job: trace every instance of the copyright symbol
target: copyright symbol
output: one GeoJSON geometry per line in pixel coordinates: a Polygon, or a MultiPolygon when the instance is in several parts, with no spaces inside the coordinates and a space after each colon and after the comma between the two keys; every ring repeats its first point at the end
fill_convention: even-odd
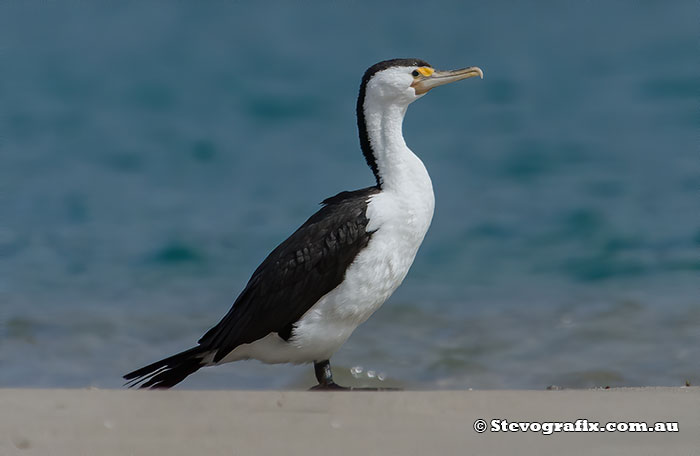
{"type": "Polygon", "coordinates": [[[487,428],[487,424],[485,420],[481,419],[477,419],[474,423],[473,426],[474,430],[478,433],[483,433],[485,432],[487,428]]]}

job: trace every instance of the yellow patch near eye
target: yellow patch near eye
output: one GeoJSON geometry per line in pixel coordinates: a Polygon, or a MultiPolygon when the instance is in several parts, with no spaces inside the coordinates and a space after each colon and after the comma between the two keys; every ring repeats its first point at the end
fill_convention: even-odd
{"type": "Polygon", "coordinates": [[[435,71],[433,68],[427,67],[420,67],[416,69],[419,73],[425,77],[427,77],[431,76],[434,72],[435,71]]]}

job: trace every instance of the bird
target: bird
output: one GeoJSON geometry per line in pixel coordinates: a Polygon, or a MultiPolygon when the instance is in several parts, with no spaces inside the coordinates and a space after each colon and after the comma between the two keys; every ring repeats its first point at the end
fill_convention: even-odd
{"type": "Polygon", "coordinates": [[[329,359],[348,339],[356,328],[370,317],[392,294],[405,278],[432,221],[435,201],[431,179],[423,163],[406,144],[402,133],[403,122],[408,106],[436,87],[476,76],[483,78],[483,72],[478,66],[440,72],[422,59],[402,58],[382,61],[368,68],[362,77],[356,108],[361,151],[374,176],[375,184],[359,190],[344,191],[321,202],[321,208],[269,254],[258,267],[221,321],[206,332],[194,347],[124,375],[127,386],[153,389],[173,387],[201,368],[246,359],[256,359],[265,363],[313,364],[317,383],[311,390],[354,389],[334,383],[329,359]]]}

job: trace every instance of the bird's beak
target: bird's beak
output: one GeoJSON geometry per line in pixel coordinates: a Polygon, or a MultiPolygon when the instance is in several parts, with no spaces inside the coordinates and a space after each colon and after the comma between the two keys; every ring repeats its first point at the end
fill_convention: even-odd
{"type": "Polygon", "coordinates": [[[429,71],[433,69],[419,68],[418,70],[420,74],[411,85],[414,89],[417,96],[425,93],[431,89],[438,86],[458,81],[475,76],[480,76],[483,80],[483,71],[477,67],[468,67],[463,69],[444,71],[429,71]]]}

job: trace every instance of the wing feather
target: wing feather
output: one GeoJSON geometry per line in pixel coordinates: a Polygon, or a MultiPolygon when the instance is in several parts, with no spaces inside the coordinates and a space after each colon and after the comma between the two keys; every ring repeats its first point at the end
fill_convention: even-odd
{"type": "Polygon", "coordinates": [[[304,315],[316,302],[342,282],[346,270],[358,254],[368,243],[372,233],[366,230],[368,222],[366,211],[368,199],[379,190],[376,186],[352,192],[343,192],[322,202],[323,207],[309,219],[285,241],[272,251],[256,270],[226,316],[198,341],[201,346],[216,352],[213,362],[218,362],[239,345],[252,342],[274,332],[289,337],[290,327],[304,315]]]}

